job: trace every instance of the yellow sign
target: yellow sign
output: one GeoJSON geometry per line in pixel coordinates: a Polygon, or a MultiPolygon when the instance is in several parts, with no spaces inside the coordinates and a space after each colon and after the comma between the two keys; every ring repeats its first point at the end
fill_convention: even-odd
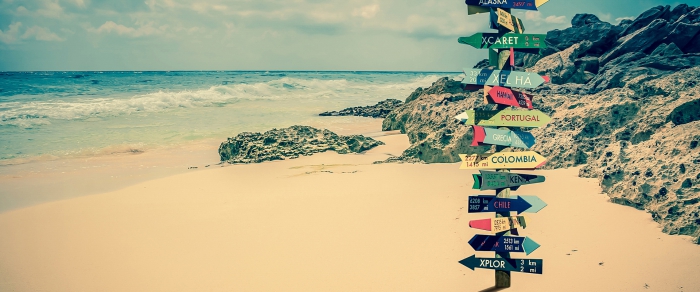
{"type": "Polygon", "coordinates": [[[521,20],[516,17],[512,16],[511,14],[500,8],[496,8],[496,13],[498,18],[497,23],[506,28],[516,33],[524,33],[524,27],[521,20]]]}
{"type": "Polygon", "coordinates": [[[491,232],[497,233],[507,231],[512,229],[521,228],[526,228],[526,216],[510,216],[512,217],[491,218],[491,232]]]}
{"type": "Polygon", "coordinates": [[[544,165],[547,160],[536,152],[532,151],[527,151],[523,152],[499,152],[495,153],[473,154],[469,155],[465,154],[459,154],[462,162],[460,169],[535,169],[544,165]]]}

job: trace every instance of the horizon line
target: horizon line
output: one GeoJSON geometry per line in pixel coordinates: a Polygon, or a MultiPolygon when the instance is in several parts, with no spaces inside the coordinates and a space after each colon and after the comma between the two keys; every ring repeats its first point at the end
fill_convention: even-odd
{"type": "Polygon", "coordinates": [[[362,72],[385,73],[464,73],[461,71],[412,71],[398,70],[394,71],[388,70],[30,70],[4,71],[0,70],[0,73],[22,73],[45,72],[97,72],[341,72],[345,73],[352,72],[362,72]]]}

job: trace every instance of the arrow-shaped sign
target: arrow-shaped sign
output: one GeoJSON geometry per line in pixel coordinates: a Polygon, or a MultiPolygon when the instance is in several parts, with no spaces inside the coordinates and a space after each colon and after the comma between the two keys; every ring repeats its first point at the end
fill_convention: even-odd
{"type": "Polygon", "coordinates": [[[477,33],[468,37],[462,37],[458,38],[458,42],[464,44],[472,46],[478,49],[485,49],[489,48],[494,49],[507,49],[511,48],[518,49],[542,49],[547,47],[545,41],[546,34],[536,34],[498,33],[477,33]]]}
{"type": "Polygon", "coordinates": [[[484,91],[486,98],[487,103],[493,103],[529,109],[533,109],[532,100],[532,95],[527,94],[522,92],[512,90],[508,88],[497,86],[492,87],[488,86],[484,86],[484,91]]]}
{"type": "Polygon", "coordinates": [[[535,137],[531,133],[518,131],[504,130],[489,128],[473,125],[473,140],[471,146],[479,146],[483,143],[488,144],[529,149],[531,147],[535,144],[535,137]]]}
{"type": "Polygon", "coordinates": [[[468,213],[502,212],[509,212],[514,211],[518,214],[525,212],[526,213],[536,213],[548,205],[536,196],[513,196],[510,198],[499,198],[494,196],[482,195],[478,196],[469,196],[469,202],[468,213]]]}
{"type": "Polygon", "coordinates": [[[526,228],[526,216],[511,216],[509,217],[490,218],[484,219],[470,220],[468,225],[472,228],[484,230],[489,231],[496,233],[502,232],[518,228],[526,228]]]}
{"type": "Polygon", "coordinates": [[[522,185],[545,182],[545,177],[538,175],[522,174],[506,172],[500,172],[480,170],[480,174],[473,174],[474,182],[473,189],[488,190],[492,190],[504,188],[509,188],[512,190],[517,190],[522,185]]]}
{"type": "Polygon", "coordinates": [[[468,243],[477,251],[513,252],[524,252],[528,255],[541,246],[528,237],[503,236],[495,235],[482,235],[476,234],[468,243]]]}
{"type": "Polygon", "coordinates": [[[481,110],[467,110],[462,114],[455,117],[458,121],[467,125],[491,126],[520,127],[528,127],[532,128],[544,126],[552,119],[538,110],[510,110],[506,109],[504,110],[487,111],[481,110]]]}
{"type": "Polygon", "coordinates": [[[478,268],[500,270],[515,272],[542,274],[543,264],[543,259],[526,259],[504,258],[477,258],[473,255],[458,262],[472,270],[478,268]]]}
{"type": "Polygon", "coordinates": [[[542,76],[529,72],[525,72],[501,70],[479,69],[469,69],[465,68],[464,72],[466,76],[461,84],[490,85],[512,87],[535,88],[544,83],[547,80],[542,76]]]}
{"type": "Polygon", "coordinates": [[[504,27],[515,33],[523,33],[525,29],[520,19],[512,15],[506,11],[500,8],[491,9],[490,18],[491,24],[491,28],[497,29],[499,26],[504,27]]]}
{"type": "Polygon", "coordinates": [[[463,161],[459,169],[535,169],[540,167],[546,163],[546,159],[534,151],[526,151],[524,152],[502,152],[478,154],[458,154],[463,161]]]}
{"type": "Polygon", "coordinates": [[[465,0],[465,4],[467,4],[468,8],[468,14],[470,15],[480,13],[484,13],[489,12],[489,7],[512,8],[517,9],[534,10],[544,4],[550,0],[465,0]]]}

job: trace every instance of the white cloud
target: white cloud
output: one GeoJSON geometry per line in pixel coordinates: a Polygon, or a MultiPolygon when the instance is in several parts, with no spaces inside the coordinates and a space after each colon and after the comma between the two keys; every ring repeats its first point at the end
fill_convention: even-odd
{"type": "Polygon", "coordinates": [[[562,15],[563,16],[558,16],[552,15],[545,17],[547,18],[542,18],[541,12],[537,11],[529,11],[525,12],[525,20],[528,20],[536,22],[555,23],[559,24],[560,23],[565,23],[566,21],[566,17],[562,15]]]}
{"type": "Polygon", "coordinates": [[[44,1],[44,7],[37,10],[36,13],[40,15],[41,16],[52,18],[58,18],[62,16],[64,11],[62,7],[59,5],[58,1],[44,1]]]}
{"type": "Polygon", "coordinates": [[[13,22],[13,23],[9,25],[8,29],[4,31],[0,30],[0,42],[7,44],[15,43],[18,39],[19,29],[22,25],[22,23],[20,22],[13,22]]]}
{"type": "Polygon", "coordinates": [[[380,8],[381,7],[377,4],[372,4],[374,5],[369,5],[353,10],[352,15],[362,17],[367,19],[372,18],[379,12],[380,8]]]}
{"type": "Polygon", "coordinates": [[[21,38],[24,39],[28,39],[33,38],[37,40],[44,41],[64,41],[64,39],[60,37],[46,28],[38,26],[32,26],[25,31],[21,38]]]}
{"type": "Polygon", "coordinates": [[[88,30],[99,34],[106,33],[115,33],[121,35],[132,37],[139,37],[160,34],[165,30],[166,26],[155,27],[150,23],[145,24],[138,28],[129,27],[116,23],[112,21],[107,21],[97,29],[89,28],[88,30]]]}
{"type": "Polygon", "coordinates": [[[620,17],[615,19],[616,23],[618,23],[618,24],[623,20],[633,20],[636,18],[631,16],[627,16],[625,17],[620,17]]]}

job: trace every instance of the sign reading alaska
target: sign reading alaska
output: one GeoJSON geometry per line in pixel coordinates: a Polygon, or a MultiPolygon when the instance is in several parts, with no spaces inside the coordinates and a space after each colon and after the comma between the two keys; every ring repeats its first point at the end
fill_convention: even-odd
{"type": "Polygon", "coordinates": [[[470,5],[486,7],[492,7],[509,8],[529,10],[537,10],[538,5],[539,6],[543,4],[536,5],[539,2],[543,3],[548,1],[546,0],[488,0],[465,0],[465,4],[470,5]]]}

